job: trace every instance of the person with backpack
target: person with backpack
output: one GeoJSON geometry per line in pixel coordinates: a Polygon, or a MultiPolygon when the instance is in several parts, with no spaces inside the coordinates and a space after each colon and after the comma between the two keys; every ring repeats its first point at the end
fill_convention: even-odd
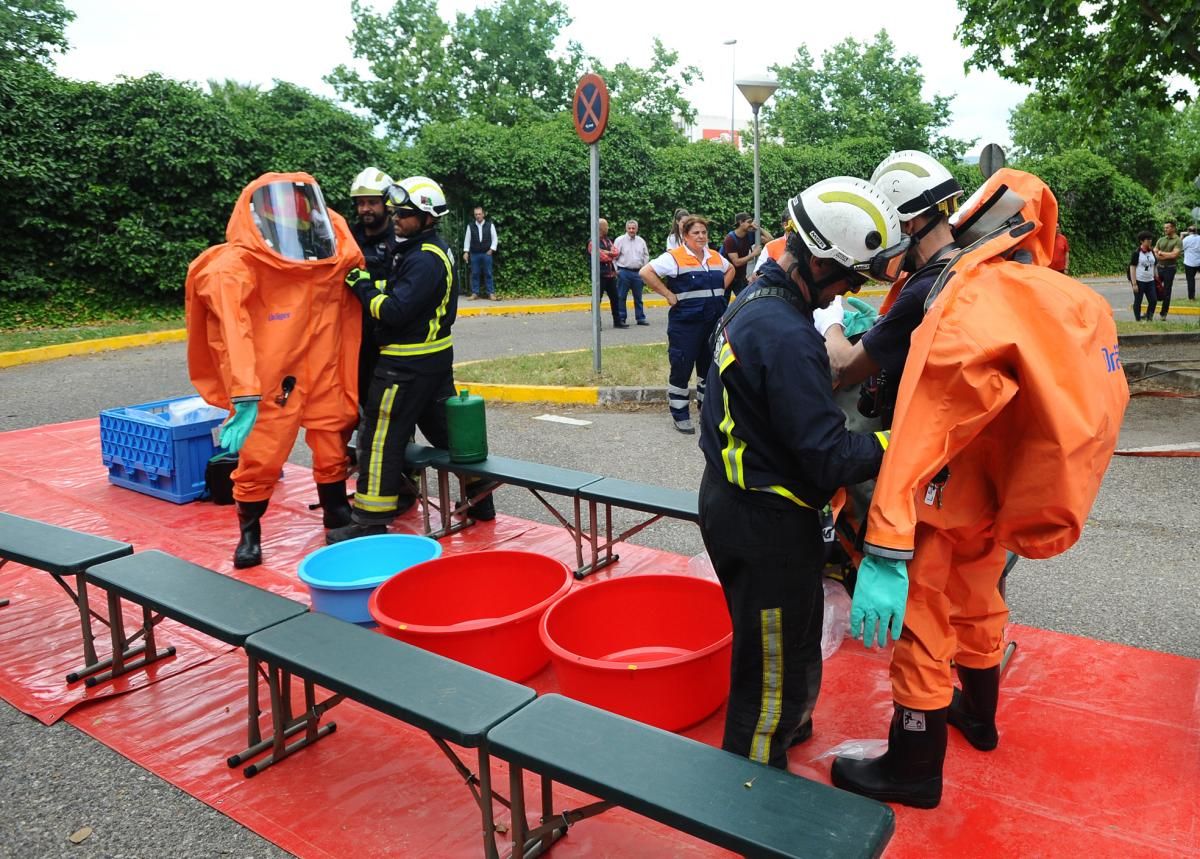
{"type": "Polygon", "coordinates": [[[1137,236],[1139,243],[1130,258],[1128,276],[1133,292],[1135,321],[1152,321],[1157,303],[1157,284],[1159,279],[1156,256],[1152,247],[1154,236],[1148,231],[1143,231],[1137,236]],[[1142,313],[1142,302],[1144,297],[1147,303],[1147,307],[1144,317],[1142,313]]]}
{"type": "Polygon", "coordinates": [[[747,284],[751,262],[761,256],[763,240],[769,241],[774,237],[760,229],[749,213],[741,212],[735,215],[735,228],[724,237],[720,253],[734,266],[735,275],[730,287],[730,291],[735,298],[747,284]],[[755,233],[762,233],[761,238],[755,233]]]}
{"type": "Polygon", "coordinates": [[[834,786],[883,801],[931,809],[940,803],[948,724],[958,729],[975,749],[988,752],[999,744],[995,716],[1008,611],[999,587],[1007,552],[1038,560],[1060,554],[1077,541],[1116,445],[1129,391],[1121,366],[1115,322],[1108,301],[1088,287],[1050,268],[1058,206],[1046,183],[1032,174],[1006,168],[996,171],[950,220],[961,248],[938,276],[926,300],[924,319],[913,333],[886,457],[873,494],[851,612],[851,632],[869,646],[895,640],[890,669],[893,710],[886,753],[875,759],[836,758],[830,775],[834,786]],[[951,665],[958,666],[962,689],[953,687],[951,665]]]}
{"type": "Polygon", "coordinates": [[[874,477],[883,461],[886,438],[881,434],[850,432],[830,390],[827,351],[812,322],[814,309],[827,306],[839,294],[858,289],[869,276],[890,281],[897,276],[907,243],[893,207],[877,189],[859,178],[837,177],[815,184],[792,199],[789,207],[799,229],[787,236],[787,247],[778,260],[765,263],[758,277],[723,314],[711,345],[713,359],[706,378],[710,397],[701,414],[700,443],[706,465],[699,492],[699,523],[704,543],[726,596],[733,625],[731,683],[722,748],[781,769],[787,765],[787,748],[812,736],[812,714],[820,685],[824,547],[822,512],[839,486],[874,477]]]}

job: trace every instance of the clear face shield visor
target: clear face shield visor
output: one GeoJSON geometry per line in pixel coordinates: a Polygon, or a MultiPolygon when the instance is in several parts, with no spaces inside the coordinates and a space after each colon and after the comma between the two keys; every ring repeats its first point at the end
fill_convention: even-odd
{"type": "Polygon", "coordinates": [[[336,255],[336,242],[331,221],[318,185],[299,182],[275,182],[259,188],[252,193],[250,203],[253,220],[264,241],[274,252],[287,259],[303,261],[328,259],[336,255]]]}

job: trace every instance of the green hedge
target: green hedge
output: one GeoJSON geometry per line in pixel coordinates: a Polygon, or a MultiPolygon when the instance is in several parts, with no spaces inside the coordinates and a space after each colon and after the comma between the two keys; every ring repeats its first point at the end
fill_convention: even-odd
{"type": "Polygon", "coordinates": [[[1059,220],[1070,244],[1070,273],[1074,275],[1125,273],[1138,231],[1149,230],[1158,236],[1160,226],[1153,217],[1151,195],[1142,186],[1120,173],[1106,160],[1085,150],[1072,150],[1059,155],[1020,165],[1041,177],[1055,194],[1060,206],[1059,220]]]}
{"type": "MultiPolygon", "coordinates": [[[[15,327],[178,311],[188,264],[202,249],[222,240],[231,207],[244,185],[265,171],[307,170],[319,180],[331,205],[352,219],[349,182],[366,165],[382,166],[396,178],[422,172],[443,183],[453,209],[442,229],[456,249],[473,205],[484,205],[499,226],[501,240],[496,273],[499,290],[510,295],[580,294],[588,289],[589,157],[565,113],[550,120],[505,128],[470,119],[426,126],[413,145],[391,150],[368,122],[294,85],[280,83],[266,93],[228,82],[211,92],[154,75],[107,85],[68,81],[35,64],[10,63],[0,73],[0,229],[5,237],[0,267],[0,325],[15,327]]],[[[600,145],[601,212],[617,236],[628,218],[637,219],[652,254],[663,250],[672,211],[681,206],[713,219],[712,240],[718,242],[739,210],[753,211],[753,154],[708,142],[652,147],[633,122],[615,110],[600,145]]],[[[1046,178],[1061,202],[1063,223],[1072,243],[1072,270],[1085,273],[1120,273],[1137,230],[1156,227],[1149,194],[1097,156],[1079,150],[1025,166],[1046,178]]],[[[867,176],[892,147],[884,140],[868,137],[842,140],[834,146],[786,148],[767,141],[761,144],[761,212],[765,227],[775,229],[790,197],[818,179],[838,174],[867,176]]],[[[976,168],[953,165],[968,193],[980,182],[976,168]]]]}

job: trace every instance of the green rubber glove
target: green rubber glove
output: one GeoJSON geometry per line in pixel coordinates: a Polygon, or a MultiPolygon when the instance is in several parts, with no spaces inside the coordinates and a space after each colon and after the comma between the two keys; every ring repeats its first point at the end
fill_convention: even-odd
{"type": "Polygon", "coordinates": [[[236,453],[242,448],[257,419],[258,409],[258,401],[247,401],[234,404],[234,414],[221,429],[220,436],[220,445],[231,453],[236,453]]]}
{"type": "Polygon", "coordinates": [[[907,565],[905,560],[887,559],[865,554],[858,568],[857,576],[850,617],[850,629],[852,637],[862,639],[865,646],[870,649],[875,643],[882,647],[887,645],[889,629],[893,640],[897,640],[901,634],[908,589],[907,565]]]}
{"type": "Polygon", "coordinates": [[[878,313],[873,306],[862,300],[852,296],[846,296],[846,303],[851,306],[845,310],[843,320],[843,329],[845,337],[849,338],[863,333],[872,327],[878,317],[878,313]]]}

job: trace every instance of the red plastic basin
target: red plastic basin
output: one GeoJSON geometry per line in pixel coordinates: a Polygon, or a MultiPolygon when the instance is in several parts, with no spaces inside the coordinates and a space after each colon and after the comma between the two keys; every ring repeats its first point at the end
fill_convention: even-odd
{"type": "Polygon", "coordinates": [[[514,551],[484,551],[439,558],[407,568],[380,585],[370,598],[368,611],[385,634],[516,682],[526,679],[539,671],[549,662],[549,654],[539,637],[539,622],[547,607],[570,589],[573,579],[571,570],[561,561],[533,553],[514,551]]]}
{"type": "Polygon", "coordinates": [[[722,589],[716,582],[686,576],[647,574],[597,581],[578,588],[551,606],[542,619],[540,633],[552,660],[562,693],[578,700],[668,730],[679,730],[699,722],[717,709],[728,696],[732,629],[722,589]]]}

